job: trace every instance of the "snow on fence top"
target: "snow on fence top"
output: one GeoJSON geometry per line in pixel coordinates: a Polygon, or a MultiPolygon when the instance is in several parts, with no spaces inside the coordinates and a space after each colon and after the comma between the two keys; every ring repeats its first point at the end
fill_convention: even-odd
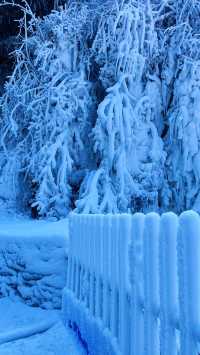
{"type": "Polygon", "coordinates": [[[72,214],[70,218],[70,245],[68,257],[67,282],[63,298],[63,314],[65,321],[70,323],[81,336],[88,348],[90,354],[99,355],[110,355],[114,354],[129,355],[197,355],[200,338],[200,218],[197,213],[190,211],[182,214],[179,218],[174,213],[168,213],[160,216],[155,213],[128,215],[78,215],[72,214]]]}

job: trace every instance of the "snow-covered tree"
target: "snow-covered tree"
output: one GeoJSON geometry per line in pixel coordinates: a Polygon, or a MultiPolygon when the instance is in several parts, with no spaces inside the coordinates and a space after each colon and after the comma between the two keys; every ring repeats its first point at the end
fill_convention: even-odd
{"type": "Polygon", "coordinates": [[[5,180],[3,173],[8,175],[14,165],[17,170],[13,176],[15,180],[21,182],[20,194],[26,192],[25,200],[35,208],[41,216],[65,216],[73,207],[78,212],[96,213],[119,212],[128,212],[172,209],[179,212],[187,208],[200,210],[199,179],[199,130],[198,117],[200,56],[199,52],[200,24],[198,20],[200,13],[200,6],[198,0],[107,0],[103,2],[94,0],[69,0],[65,8],[55,11],[42,19],[36,19],[28,5],[24,12],[23,26],[21,32],[24,37],[22,45],[15,53],[16,65],[13,73],[5,88],[5,93],[1,100],[1,145],[0,156],[2,160],[1,181],[5,180]]]}
{"type": "Polygon", "coordinates": [[[93,131],[95,144],[95,151],[97,158],[97,169],[89,173],[84,180],[80,192],[80,198],[77,204],[77,211],[91,213],[121,212],[153,209],[157,211],[159,202],[159,193],[164,183],[163,169],[165,158],[162,141],[159,136],[156,125],[160,126],[159,120],[162,121],[161,112],[161,85],[158,75],[157,57],[158,53],[158,45],[151,5],[149,0],[145,4],[128,1],[115,8],[106,16],[102,17],[92,48],[99,66],[101,83],[106,90],[106,96],[99,106],[97,122],[93,131]]]}
{"type": "Polygon", "coordinates": [[[200,212],[200,196],[199,181],[200,177],[199,172],[199,158],[200,152],[199,148],[200,138],[199,111],[200,89],[200,42],[199,38],[200,32],[200,25],[198,19],[200,12],[200,8],[199,1],[178,1],[176,5],[176,26],[173,30],[171,36],[174,44],[171,53],[173,53],[174,81],[173,86],[172,99],[167,113],[169,125],[169,131],[166,142],[168,154],[166,168],[170,189],[170,198],[166,207],[168,209],[172,209],[179,213],[186,209],[194,209],[200,212]]]}
{"type": "Polygon", "coordinates": [[[200,152],[199,148],[200,138],[200,123],[199,119],[200,105],[200,61],[193,62],[188,59],[185,59],[175,84],[173,108],[169,118],[170,122],[169,149],[168,165],[169,167],[169,181],[171,185],[172,196],[171,207],[180,212],[185,209],[195,208],[199,213],[200,209],[200,152]]]}
{"type": "Polygon", "coordinates": [[[90,166],[90,143],[85,148],[84,141],[91,128],[95,103],[93,99],[91,83],[86,79],[86,54],[85,40],[87,24],[87,7],[76,5],[59,12],[54,12],[43,20],[34,19],[26,30],[27,35],[20,49],[16,51],[17,64],[10,80],[7,84],[5,94],[2,100],[2,110],[3,118],[1,126],[2,144],[7,157],[15,155],[17,160],[22,162],[20,170],[24,172],[25,178],[29,180],[34,187],[33,206],[37,206],[39,214],[58,217],[66,215],[73,205],[72,195],[77,185],[84,174],[84,170],[90,166]]]}

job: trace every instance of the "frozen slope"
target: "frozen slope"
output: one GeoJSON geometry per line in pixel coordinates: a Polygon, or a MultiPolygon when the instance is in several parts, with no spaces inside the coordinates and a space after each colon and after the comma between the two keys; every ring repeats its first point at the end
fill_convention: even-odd
{"type": "Polygon", "coordinates": [[[44,310],[37,308],[32,308],[22,303],[14,301],[8,298],[0,299],[0,355],[85,355],[85,353],[77,339],[70,329],[66,329],[63,325],[60,318],[60,314],[58,311],[44,310]]]}

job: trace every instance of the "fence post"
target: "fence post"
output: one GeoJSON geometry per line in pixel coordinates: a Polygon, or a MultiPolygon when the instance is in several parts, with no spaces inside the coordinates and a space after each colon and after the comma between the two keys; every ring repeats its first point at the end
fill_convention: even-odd
{"type": "Polygon", "coordinates": [[[200,332],[200,219],[198,214],[193,211],[183,212],[180,218],[180,230],[178,238],[178,242],[179,278],[180,294],[179,292],[180,302],[180,330],[181,334],[180,345],[180,355],[198,355],[197,345],[200,332]]]}
{"type": "Polygon", "coordinates": [[[117,217],[113,215],[112,220],[112,225],[111,230],[112,234],[111,253],[111,272],[112,276],[111,281],[111,320],[110,324],[111,328],[111,331],[114,336],[114,337],[118,338],[118,330],[119,322],[118,324],[119,311],[118,302],[117,297],[118,299],[119,281],[119,276],[118,267],[119,261],[118,257],[119,253],[118,231],[119,229],[118,224],[119,226],[119,221],[117,217]]]}
{"type": "Polygon", "coordinates": [[[131,325],[131,355],[136,355],[143,354],[144,348],[144,317],[143,313],[144,303],[143,270],[143,242],[144,222],[145,216],[141,213],[136,213],[132,218],[131,244],[130,253],[130,270],[131,292],[131,325]]]}
{"type": "Polygon", "coordinates": [[[130,328],[128,323],[127,323],[128,301],[127,297],[129,285],[129,245],[131,233],[131,215],[119,215],[119,257],[119,316],[119,341],[121,353],[124,355],[126,354],[128,355],[130,350],[129,347],[129,338],[130,340],[129,334],[130,328]]]}
{"type": "Polygon", "coordinates": [[[68,261],[67,279],[67,286],[69,290],[72,290],[72,279],[73,275],[72,274],[73,262],[72,255],[73,245],[73,241],[72,237],[74,230],[74,224],[73,222],[75,217],[73,216],[75,215],[71,215],[69,222],[69,236],[70,234],[69,243],[68,261]]]}
{"type": "Polygon", "coordinates": [[[95,236],[94,238],[96,227],[96,216],[91,215],[88,221],[88,230],[89,246],[90,250],[89,255],[90,255],[89,266],[90,271],[89,282],[89,287],[90,293],[89,297],[90,301],[90,306],[89,306],[91,314],[93,317],[95,314],[95,261],[94,257],[95,247],[95,236]]]}
{"type": "Polygon", "coordinates": [[[105,217],[104,215],[103,232],[102,238],[103,252],[103,260],[102,258],[103,266],[103,320],[105,328],[109,328],[109,315],[110,309],[109,311],[108,297],[109,299],[108,290],[108,283],[109,263],[109,254],[108,239],[109,227],[109,223],[110,215],[106,215],[105,217]]]}
{"type": "Polygon", "coordinates": [[[98,215],[100,216],[96,216],[96,225],[94,233],[95,242],[96,246],[95,252],[95,256],[96,264],[95,262],[96,272],[96,283],[95,302],[95,313],[96,317],[98,320],[102,320],[102,315],[101,306],[102,308],[101,299],[101,287],[102,279],[101,281],[102,275],[102,270],[101,272],[102,266],[102,245],[101,241],[102,237],[102,225],[103,221],[102,220],[102,216],[98,215]],[[97,229],[98,227],[98,231],[97,233],[97,229]]]}
{"type": "Polygon", "coordinates": [[[150,213],[145,217],[144,240],[144,305],[144,330],[145,334],[144,343],[144,355],[151,354],[156,355],[160,355],[159,340],[159,324],[158,320],[159,302],[159,243],[160,221],[160,216],[155,213],[150,213]]]}
{"type": "Polygon", "coordinates": [[[160,346],[162,355],[177,355],[177,349],[176,328],[178,321],[178,277],[177,244],[178,222],[178,217],[173,213],[166,213],[161,217],[160,238],[160,318],[161,322],[160,327],[160,346]]]}

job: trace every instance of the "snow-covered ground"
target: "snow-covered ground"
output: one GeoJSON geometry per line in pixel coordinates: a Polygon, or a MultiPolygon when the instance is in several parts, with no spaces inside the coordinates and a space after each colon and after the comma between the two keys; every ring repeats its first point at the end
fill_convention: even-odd
{"type": "Polygon", "coordinates": [[[70,329],[66,329],[62,323],[60,313],[59,311],[47,310],[43,310],[39,308],[32,308],[20,302],[14,301],[9,298],[2,298],[0,302],[0,355],[85,355],[85,352],[75,335],[70,329]]]}
{"type": "Polygon", "coordinates": [[[66,219],[59,222],[41,221],[37,221],[13,216],[12,218],[4,215],[0,216],[0,298],[14,295],[24,300],[25,303],[32,306],[39,306],[43,308],[61,308],[61,302],[62,290],[65,285],[66,273],[66,250],[68,247],[68,220],[66,219]]]}
{"type": "Polygon", "coordinates": [[[59,222],[47,221],[35,221],[22,216],[10,215],[3,213],[0,216],[0,298],[0,318],[0,355],[84,355],[85,353],[78,339],[70,329],[66,329],[63,324],[61,318],[61,311],[40,309],[40,307],[30,307],[26,304],[31,304],[40,305],[45,308],[51,308],[59,306],[63,287],[65,283],[65,256],[68,245],[68,220],[63,220],[59,222]],[[42,302],[43,296],[46,301],[42,302]],[[58,302],[54,302],[57,298],[58,302]]]}
{"type": "Polygon", "coordinates": [[[3,236],[11,236],[16,235],[14,236],[33,237],[39,237],[43,236],[50,237],[58,237],[63,236],[68,237],[68,219],[63,219],[59,221],[41,220],[35,220],[31,219],[24,215],[18,215],[6,213],[0,209],[0,238],[3,236]]]}

